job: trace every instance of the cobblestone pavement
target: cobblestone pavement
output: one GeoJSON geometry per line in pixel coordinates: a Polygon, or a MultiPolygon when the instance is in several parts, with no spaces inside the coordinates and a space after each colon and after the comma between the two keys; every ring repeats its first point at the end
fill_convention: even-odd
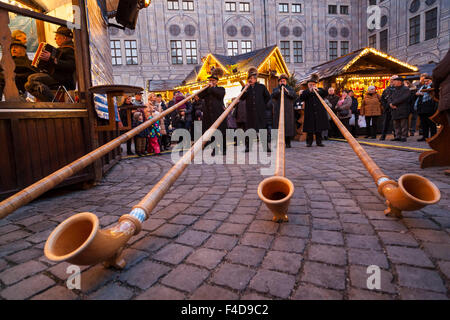
{"type": "Polygon", "coordinates": [[[396,180],[404,173],[418,173],[430,179],[441,189],[442,197],[440,203],[415,212],[405,212],[402,220],[383,216],[384,202],[378,194],[374,183],[347,143],[327,141],[325,148],[306,148],[304,143],[293,142],[293,148],[286,151],[287,175],[296,186],[289,210],[290,223],[273,224],[271,214],[257,197],[257,187],[262,178],[258,165],[190,165],[162,200],[146,222],[141,233],[132,238],[124,253],[128,264],[123,271],[106,269],[99,265],[82,268],[81,290],[66,289],[68,263],[53,264],[42,255],[45,240],[57,224],[75,213],[87,211],[95,213],[100,219],[103,228],[115,223],[119,216],[128,212],[172,166],[169,155],[121,160],[97,187],[40,199],[18,210],[7,218],[0,221],[0,295],[2,299],[448,299],[450,295],[450,178],[444,175],[443,168],[419,169],[418,153],[365,146],[368,153],[385,172],[396,180]],[[381,269],[381,289],[372,291],[366,287],[368,265],[378,265],[381,269]]]}

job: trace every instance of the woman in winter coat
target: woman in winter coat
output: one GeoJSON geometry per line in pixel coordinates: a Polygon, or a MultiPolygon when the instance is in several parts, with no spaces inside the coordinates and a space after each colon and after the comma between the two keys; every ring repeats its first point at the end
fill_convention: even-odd
{"type": "Polygon", "coordinates": [[[349,130],[350,130],[349,125],[349,121],[351,117],[352,113],[351,114],[352,99],[348,94],[348,90],[343,90],[341,97],[336,105],[337,116],[345,127],[349,130]]]}
{"type": "Polygon", "coordinates": [[[367,133],[366,138],[376,139],[377,127],[377,123],[379,118],[382,114],[383,110],[383,107],[381,103],[381,98],[376,91],[375,86],[368,86],[368,93],[364,97],[362,101],[361,106],[360,115],[365,116],[367,133]]]}

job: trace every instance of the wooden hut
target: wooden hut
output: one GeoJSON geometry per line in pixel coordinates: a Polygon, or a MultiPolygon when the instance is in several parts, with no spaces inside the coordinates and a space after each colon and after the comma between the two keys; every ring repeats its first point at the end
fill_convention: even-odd
{"type": "MultiPolygon", "coordinates": [[[[118,1],[95,0],[26,0],[6,1],[1,0],[0,5],[0,44],[2,48],[1,62],[5,80],[4,101],[0,101],[0,143],[2,151],[0,155],[0,198],[5,198],[75,160],[118,136],[118,119],[113,97],[128,92],[133,93],[141,88],[113,85],[111,53],[109,45],[107,7],[111,10],[117,7],[118,1]],[[29,102],[19,95],[15,85],[14,62],[10,53],[11,33],[16,17],[27,19],[31,30],[35,30],[37,35],[27,34],[29,41],[54,43],[54,31],[60,26],[66,26],[73,30],[76,67],[74,77],[76,81],[76,90],[64,94],[64,98],[54,102],[29,102]]],[[[86,168],[64,181],[61,185],[85,183],[91,184],[101,178],[120,158],[121,152],[116,149],[86,168]]]]}
{"type": "Polygon", "coordinates": [[[220,80],[218,85],[223,86],[226,90],[225,100],[229,101],[240,93],[242,86],[247,82],[247,72],[251,67],[255,67],[258,71],[258,81],[266,86],[270,92],[278,85],[277,80],[279,75],[283,73],[290,75],[288,68],[280,51],[277,45],[234,56],[227,56],[211,53],[202,59],[203,64],[194,68],[190,74],[186,77],[181,86],[174,88],[185,93],[190,93],[200,88],[206,84],[213,68],[220,68],[224,71],[224,75],[220,80]]]}
{"type": "Polygon", "coordinates": [[[381,94],[386,87],[390,77],[396,74],[411,74],[417,72],[418,68],[380,51],[373,48],[363,48],[328,62],[313,67],[300,81],[305,81],[314,73],[318,73],[322,85],[326,87],[334,87],[339,90],[344,89],[350,89],[354,91],[356,97],[361,97],[367,90],[368,86],[373,85],[377,88],[377,91],[381,94]]]}

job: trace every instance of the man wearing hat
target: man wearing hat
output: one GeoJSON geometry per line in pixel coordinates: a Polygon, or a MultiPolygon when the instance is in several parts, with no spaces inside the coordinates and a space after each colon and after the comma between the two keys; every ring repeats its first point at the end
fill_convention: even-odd
{"type": "MultiPolygon", "coordinates": [[[[223,73],[223,69],[214,69],[211,74],[208,78],[209,81],[208,88],[202,92],[198,94],[199,99],[204,99],[204,106],[202,122],[202,128],[204,134],[223,113],[225,108],[224,101],[225,93],[225,88],[218,86],[218,82],[223,73]]],[[[222,144],[223,154],[226,154],[226,130],[227,128],[226,121],[223,121],[218,128],[221,132],[223,138],[221,142],[217,142],[218,144],[222,144]]],[[[213,157],[215,154],[215,148],[212,153],[213,157]]]]}
{"type": "Polygon", "coordinates": [[[394,123],[395,137],[392,141],[397,141],[406,142],[408,135],[408,120],[410,112],[410,105],[409,103],[411,94],[409,88],[404,85],[404,78],[398,77],[393,80],[393,89],[391,93],[387,98],[387,102],[391,110],[392,118],[394,123]]]}
{"type": "Polygon", "coordinates": [[[287,85],[288,76],[285,74],[281,74],[278,80],[278,87],[274,88],[271,97],[273,104],[274,121],[273,128],[278,129],[279,121],[280,110],[281,96],[281,90],[285,89],[284,111],[285,117],[285,142],[287,148],[291,148],[291,140],[295,135],[294,103],[297,97],[293,88],[287,85]]]}
{"type": "MultiPolygon", "coordinates": [[[[272,122],[271,106],[269,104],[270,98],[270,94],[265,86],[257,81],[258,74],[257,69],[252,67],[248,71],[248,78],[246,86],[248,88],[244,94],[242,95],[240,100],[246,102],[246,129],[255,129],[258,133],[260,129],[266,129],[271,126],[272,122]]],[[[245,140],[245,152],[249,152],[252,141],[245,140]]],[[[270,143],[268,139],[267,143],[270,143]]]]}
{"type": "MultiPolygon", "coordinates": [[[[386,136],[386,134],[391,131],[390,130],[392,119],[391,109],[389,105],[388,101],[391,95],[393,94],[394,90],[394,79],[398,77],[397,75],[393,75],[390,79],[390,81],[389,85],[383,92],[381,98],[381,102],[383,106],[383,110],[384,116],[382,134],[380,138],[380,140],[385,140],[386,136]]],[[[394,134],[395,136],[395,131],[394,134]]]]}
{"type": "Polygon", "coordinates": [[[317,146],[324,147],[322,143],[322,132],[329,129],[329,124],[327,112],[315,92],[315,89],[324,100],[328,93],[322,88],[317,89],[317,84],[319,81],[319,77],[317,74],[313,74],[309,80],[307,81],[308,89],[303,91],[299,100],[305,102],[304,121],[303,132],[307,132],[307,140],[306,138],[307,147],[311,147],[315,136],[317,146]]]}
{"type": "Polygon", "coordinates": [[[432,88],[433,90],[432,77],[427,74],[424,78],[424,83],[421,87],[416,94],[417,98],[416,102],[415,107],[417,106],[417,113],[419,116],[423,136],[417,141],[426,141],[426,139],[435,135],[437,131],[436,123],[429,119],[436,112],[438,105],[434,100],[431,94],[432,88]]]}
{"type": "Polygon", "coordinates": [[[27,80],[30,75],[38,72],[38,70],[31,66],[32,61],[28,57],[26,53],[26,43],[14,39],[10,46],[11,54],[15,63],[15,67],[14,71],[16,75],[15,80],[16,85],[19,92],[23,94],[25,91],[25,84],[27,80]]]}
{"type": "Polygon", "coordinates": [[[54,65],[53,71],[43,70],[39,73],[31,75],[25,85],[26,90],[42,101],[52,101],[54,97],[49,87],[64,86],[68,90],[74,90],[75,88],[74,74],[76,69],[73,39],[73,34],[71,30],[62,26],[57,29],[55,37],[55,40],[58,46],[58,50],[55,57],[51,55],[53,54],[45,50],[41,51],[40,59],[44,61],[51,61],[54,65]]]}

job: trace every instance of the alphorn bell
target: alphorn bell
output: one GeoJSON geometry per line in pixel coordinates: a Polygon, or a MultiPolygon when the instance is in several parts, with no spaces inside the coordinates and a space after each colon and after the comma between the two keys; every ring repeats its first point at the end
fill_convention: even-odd
{"type": "Polygon", "coordinates": [[[336,125],[344,136],[354,151],[360,159],[377,185],[379,194],[386,199],[386,204],[388,208],[384,211],[386,215],[390,214],[400,218],[402,215],[402,211],[413,211],[421,209],[427,205],[431,205],[437,203],[440,199],[441,195],[439,189],[431,181],[424,177],[416,174],[407,174],[403,175],[399,178],[398,183],[387,176],[382,171],[370,157],[357,141],[350,133],[330,108],[324,101],[317,91],[317,89],[313,89],[315,93],[336,125]]]}
{"type": "Polygon", "coordinates": [[[272,220],[275,222],[287,222],[288,218],[287,214],[290,200],[294,192],[294,186],[292,182],[285,177],[285,125],[284,94],[286,89],[282,86],[281,92],[279,119],[278,134],[277,147],[276,168],[274,176],[265,179],[258,185],[258,196],[266,205],[273,214],[272,220]]]}
{"type": "Polygon", "coordinates": [[[197,153],[202,150],[206,142],[210,140],[214,132],[225,119],[235,106],[246,89],[244,89],[240,94],[205,133],[150,191],[138,204],[134,206],[131,212],[122,216],[117,225],[105,230],[100,230],[98,216],[88,212],[79,213],[67,219],[55,228],[46,241],[44,252],[48,259],[57,262],[66,261],[78,265],[90,265],[102,262],[107,267],[123,268],[126,263],[121,257],[122,250],[130,238],[140,232],[142,223],[149,218],[151,212],[188,165],[197,153]]]}
{"type": "Polygon", "coordinates": [[[168,115],[186,102],[206,89],[208,86],[205,87],[171,107],[167,109],[157,116],[147,121],[135,128],[123,134],[115,139],[85,155],[44,178],[38,181],[26,188],[1,202],[0,203],[0,219],[2,219],[22,206],[28,203],[59,184],[66,179],[99,159],[144,130],[157,121],[168,115]]]}

